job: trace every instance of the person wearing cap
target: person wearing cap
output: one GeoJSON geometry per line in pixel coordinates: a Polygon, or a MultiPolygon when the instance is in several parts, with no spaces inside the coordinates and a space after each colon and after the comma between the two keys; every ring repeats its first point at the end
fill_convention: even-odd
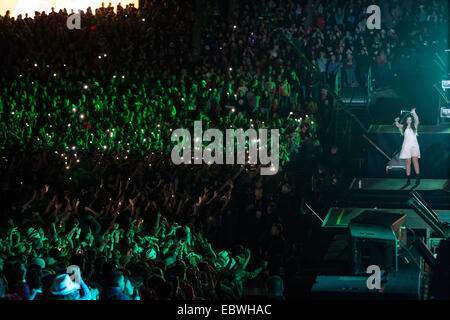
{"type": "Polygon", "coordinates": [[[53,300],[90,300],[91,297],[89,289],[79,274],[79,272],[75,271],[75,278],[76,282],[72,280],[70,275],[67,273],[62,274],[58,276],[53,280],[53,284],[50,288],[51,298],[53,300]]]}

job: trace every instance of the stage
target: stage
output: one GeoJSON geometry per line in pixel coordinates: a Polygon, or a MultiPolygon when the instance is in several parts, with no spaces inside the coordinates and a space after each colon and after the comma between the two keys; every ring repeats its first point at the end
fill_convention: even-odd
{"type": "Polygon", "coordinates": [[[445,179],[422,179],[419,185],[415,187],[415,180],[413,175],[410,186],[405,186],[406,182],[406,178],[369,178],[361,179],[361,189],[359,189],[358,180],[360,179],[354,178],[349,188],[351,190],[387,190],[391,191],[406,190],[410,190],[414,188],[417,191],[434,191],[445,190],[450,192],[449,180],[445,179]]]}
{"type": "MultiPolygon", "coordinates": [[[[369,210],[373,210],[373,208],[347,208],[333,207],[329,209],[329,210],[322,225],[323,228],[347,228],[350,221],[358,216],[363,212],[369,210]]],[[[431,231],[431,229],[417,214],[413,209],[406,209],[384,208],[376,208],[381,212],[397,213],[402,214],[406,214],[406,227],[414,229],[427,229],[431,231]]],[[[450,223],[450,210],[434,210],[437,214],[439,216],[439,220],[444,223],[450,223]]]]}
{"type": "Polygon", "coordinates": [[[427,274],[430,270],[423,257],[414,247],[416,240],[425,244],[432,256],[443,239],[409,204],[412,188],[417,192],[436,214],[438,223],[446,230],[445,224],[450,224],[450,200],[449,179],[423,179],[416,187],[413,179],[411,185],[405,186],[406,179],[384,178],[354,178],[348,186],[345,195],[333,207],[329,208],[321,226],[323,231],[324,238],[329,239],[318,273],[312,288],[312,297],[316,299],[330,298],[335,299],[403,299],[419,300],[427,298],[429,284],[427,274]],[[358,273],[363,262],[367,265],[378,265],[378,261],[387,264],[394,262],[398,269],[388,271],[382,294],[368,290],[366,283],[367,275],[358,273]],[[392,217],[399,216],[392,224],[386,222],[392,217]],[[372,220],[366,218],[368,213],[372,220]],[[386,235],[393,235],[392,239],[386,235]],[[397,230],[406,230],[404,233],[397,230]]]}
{"type": "Polygon", "coordinates": [[[448,179],[422,179],[419,185],[415,187],[415,180],[413,175],[410,185],[406,185],[406,178],[354,178],[346,191],[344,196],[337,201],[339,207],[384,208],[390,208],[401,209],[409,207],[407,203],[410,198],[410,193],[414,188],[433,209],[439,209],[443,210],[450,209],[450,184],[448,179]],[[361,190],[359,187],[359,180],[361,180],[361,190]]]}
{"type": "Polygon", "coordinates": [[[423,199],[437,215],[439,220],[443,224],[450,224],[450,200],[449,179],[422,179],[419,185],[415,187],[413,179],[411,185],[405,187],[406,179],[384,178],[354,178],[348,186],[345,195],[332,206],[328,210],[321,227],[332,239],[324,259],[322,274],[339,274],[349,272],[350,239],[349,230],[349,223],[366,211],[374,211],[389,214],[401,214],[406,216],[405,227],[409,230],[414,230],[414,237],[426,237],[430,245],[441,240],[430,225],[422,219],[408,202],[412,197],[411,192],[414,188],[423,199]]]}

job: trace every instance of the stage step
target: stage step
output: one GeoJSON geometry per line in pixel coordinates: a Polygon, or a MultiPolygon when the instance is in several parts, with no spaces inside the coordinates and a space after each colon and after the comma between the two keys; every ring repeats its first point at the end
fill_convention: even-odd
{"type": "MultiPolygon", "coordinates": [[[[409,186],[405,189],[406,178],[354,178],[349,188],[353,190],[384,190],[399,191],[408,190],[412,189],[413,185],[409,186]],[[359,181],[361,181],[361,189],[359,186],[359,181]]],[[[449,185],[449,180],[445,179],[421,179],[420,184],[413,188],[417,191],[435,191],[446,190],[450,192],[449,185]]],[[[414,176],[412,176],[411,182],[414,184],[414,176]]]]}
{"type": "Polygon", "coordinates": [[[413,187],[433,209],[450,209],[450,192],[449,181],[445,179],[422,179],[419,185],[415,187],[415,180],[411,179],[411,185],[405,186],[406,179],[378,178],[355,178],[350,185],[344,197],[338,200],[339,206],[344,207],[361,207],[408,208],[408,200],[411,198],[410,193],[413,187]],[[358,186],[361,179],[361,190],[358,186]]]}
{"type": "Polygon", "coordinates": [[[342,88],[339,92],[339,96],[344,104],[348,106],[367,106],[369,102],[369,96],[368,98],[367,88],[361,87],[349,87],[345,88],[342,88]]]}

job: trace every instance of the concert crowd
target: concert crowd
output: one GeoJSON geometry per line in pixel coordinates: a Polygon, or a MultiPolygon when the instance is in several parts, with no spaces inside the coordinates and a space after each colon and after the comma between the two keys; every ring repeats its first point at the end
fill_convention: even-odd
{"type": "Polygon", "coordinates": [[[306,202],[323,217],[331,203],[342,192],[348,167],[343,148],[329,130],[333,112],[335,83],[340,81],[342,86],[367,86],[368,73],[373,71],[375,87],[388,86],[407,66],[409,49],[435,45],[446,19],[443,1],[425,2],[416,9],[407,1],[384,1],[383,13],[387,17],[381,30],[368,30],[365,24],[367,1],[269,1],[229,2],[226,12],[221,3],[209,3],[199,8],[191,1],[147,1],[138,9],[131,6],[114,8],[107,6],[81,13],[81,30],[67,28],[67,11],[38,13],[33,17],[0,16],[0,39],[6,49],[0,51],[0,156],[0,300],[241,300],[251,295],[250,290],[256,288],[257,296],[279,300],[307,297],[313,273],[320,261],[320,222],[305,207],[306,202]],[[199,119],[206,128],[280,129],[280,171],[274,176],[260,176],[260,165],[173,165],[170,156],[173,145],[170,133],[179,128],[191,128],[199,119]],[[303,59],[294,46],[304,54],[303,59]]]}

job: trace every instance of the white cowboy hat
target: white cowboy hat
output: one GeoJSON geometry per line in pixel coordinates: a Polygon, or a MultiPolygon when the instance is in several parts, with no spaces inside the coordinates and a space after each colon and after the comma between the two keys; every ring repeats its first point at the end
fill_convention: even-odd
{"type": "Polygon", "coordinates": [[[50,292],[54,295],[66,295],[71,293],[79,289],[80,289],[80,284],[73,282],[68,274],[63,274],[58,276],[54,279],[54,280],[52,285],[50,289],[50,292]]]}

